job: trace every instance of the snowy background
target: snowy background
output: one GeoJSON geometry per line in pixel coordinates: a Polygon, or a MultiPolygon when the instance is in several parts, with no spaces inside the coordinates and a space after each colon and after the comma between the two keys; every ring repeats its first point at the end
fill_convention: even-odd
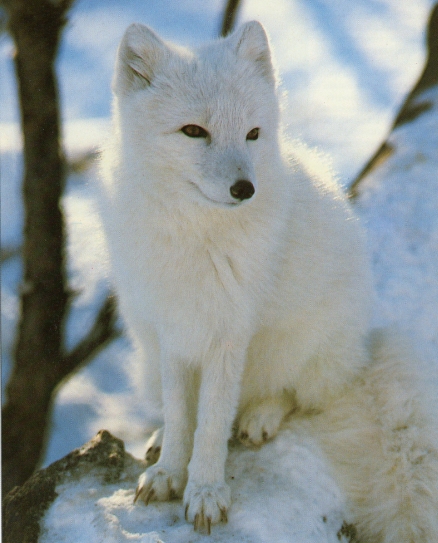
{"type": "MultiPolygon", "coordinates": [[[[238,22],[254,19],[261,21],[270,35],[287,100],[284,116],[290,138],[300,138],[330,156],[341,183],[348,185],[387,134],[397,109],[421,72],[425,61],[424,30],[433,0],[364,0],[332,2],[328,0],[245,0],[238,22]]],[[[390,137],[396,153],[365,182],[357,207],[368,227],[371,250],[373,254],[379,299],[376,308],[376,323],[398,321],[415,334],[425,353],[438,361],[438,274],[437,87],[429,92],[436,109],[397,129],[390,137]]],[[[65,32],[58,63],[66,152],[73,159],[99,146],[108,128],[111,98],[110,85],[115,49],[127,25],[136,20],[152,26],[164,38],[191,45],[217,36],[224,2],[216,0],[151,0],[144,2],[129,0],[76,0],[65,32]]],[[[52,417],[51,434],[43,464],[47,465],[90,439],[102,427],[123,439],[129,451],[141,458],[151,416],[144,402],[142,369],[127,338],[120,338],[60,388],[52,417]]],[[[108,288],[106,253],[95,205],[95,169],[71,174],[63,203],[68,223],[69,270],[71,287],[78,292],[68,324],[68,344],[73,345],[87,330],[108,288]]],[[[21,179],[21,145],[12,61],[13,46],[6,34],[0,36],[0,106],[1,241],[3,254],[20,246],[22,219],[19,184],[21,179]]],[[[2,262],[2,384],[4,388],[10,366],[10,355],[18,313],[18,289],[21,271],[19,256],[15,255],[2,262]]],[[[109,504],[105,514],[114,514],[118,501],[109,504]]],[[[156,541],[145,535],[132,541],[156,541]]],[[[241,490],[246,497],[252,495],[254,489],[241,490]]],[[[335,487],[326,496],[335,501],[335,487]]],[[[249,463],[261,461],[251,457],[249,463]]]]}
{"type": "MultiPolygon", "coordinates": [[[[396,109],[422,69],[424,58],[424,28],[433,0],[341,0],[334,2],[327,0],[244,0],[239,22],[256,18],[265,25],[270,35],[289,104],[285,114],[290,133],[329,153],[343,181],[348,183],[385,135],[396,109]]],[[[164,38],[186,44],[196,44],[217,36],[225,0],[76,0],[65,31],[58,64],[63,115],[68,139],[67,148],[72,153],[79,144],[83,148],[98,142],[110,113],[110,83],[116,47],[127,25],[136,20],[151,25],[164,38]]],[[[18,117],[11,61],[12,44],[4,34],[0,42],[2,80],[0,86],[2,133],[2,151],[16,150],[19,143],[15,128],[18,117]]]]}

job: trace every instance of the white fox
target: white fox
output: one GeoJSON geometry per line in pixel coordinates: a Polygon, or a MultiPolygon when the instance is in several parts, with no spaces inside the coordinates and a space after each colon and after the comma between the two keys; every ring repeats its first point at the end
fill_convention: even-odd
{"type": "Polygon", "coordinates": [[[319,176],[306,167],[297,149],[289,149],[282,138],[277,85],[266,32],[258,22],[247,23],[230,36],[190,51],[164,42],[150,29],[137,23],[128,28],[119,48],[114,79],[114,126],[111,141],[103,153],[103,217],[122,314],[145,354],[151,398],[162,403],[164,420],[160,458],[141,475],[135,498],[147,502],[183,496],[187,519],[198,528],[226,520],[231,498],[224,476],[228,440],[235,424],[238,437],[245,443],[259,445],[275,436],[285,416],[293,411],[322,413],[313,417],[325,449],[352,504],[352,515],[363,537],[372,542],[429,543],[438,541],[438,451],[436,427],[418,380],[416,361],[402,354],[398,365],[397,339],[388,334],[370,338],[370,319],[373,291],[370,268],[363,232],[338,186],[326,174],[319,176]]]}

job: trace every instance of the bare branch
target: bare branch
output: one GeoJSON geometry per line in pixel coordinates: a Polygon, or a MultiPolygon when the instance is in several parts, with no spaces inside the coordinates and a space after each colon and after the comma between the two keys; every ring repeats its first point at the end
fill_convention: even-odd
{"type": "Polygon", "coordinates": [[[8,260],[15,257],[20,255],[22,250],[23,249],[19,246],[13,246],[9,247],[1,247],[0,252],[0,263],[3,264],[8,260]]]}
{"type": "Polygon", "coordinates": [[[70,374],[78,369],[92,358],[111,341],[121,335],[121,331],[115,327],[117,317],[115,297],[110,295],[103,303],[97,315],[93,326],[88,333],[73,350],[62,359],[60,366],[62,369],[60,376],[61,379],[66,377],[70,374]]]}

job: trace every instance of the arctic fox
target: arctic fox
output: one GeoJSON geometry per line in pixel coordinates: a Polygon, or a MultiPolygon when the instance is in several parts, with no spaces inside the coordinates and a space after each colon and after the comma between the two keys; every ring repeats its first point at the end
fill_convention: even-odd
{"type": "Polygon", "coordinates": [[[261,24],[250,21],[228,37],[192,50],[165,43],[150,28],[137,24],[129,27],[119,47],[114,78],[114,126],[111,141],[103,155],[103,217],[122,314],[145,354],[151,397],[162,404],[165,428],[153,439],[160,439],[161,456],[141,475],[135,497],[145,502],[183,497],[187,520],[210,531],[211,524],[226,520],[232,497],[223,475],[232,425],[243,443],[259,445],[275,436],[285,416],[294,411],[319,413],[321,441],[352,504],[353,518],[368,541],[408,543],[438,540],[438,449],[434,424],[420,390],[408,376],[415,375],[415,362],[396,362],[398,339],[384,334],[370,337],[370,317],[373,294],[370,266],[363,231],[337,184],[327,175],[319,176],[308,169],[297,151],[284,144],[279,119],[278,90],[267,37],[261,24]]]}

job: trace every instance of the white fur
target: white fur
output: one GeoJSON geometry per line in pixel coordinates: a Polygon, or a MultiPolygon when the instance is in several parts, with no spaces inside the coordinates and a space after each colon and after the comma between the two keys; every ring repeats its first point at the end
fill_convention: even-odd
{"type": "MultiPolygon", "coordinates": [[[[162,404],[165,424],[160,459],[140,477],[137,495],[146,502],[184,494],[187,517],[196,527],[224,520],[231,496],[224,480],[227,441],[237,416],[238,434],[245,443],[259,444],[275,435],[285,415],[298,407],[303,411],[340,412],[336,406],[344,391],[357,382],[370,363],[366,341],[373,290],[362,231],[340,190],[329,176],[319,176],[307,169],[298,149],[287,149],[281,140],[277,90],[265,31],[258,23],[247,23],[231,36],[191,51],[166,44],[145,26],[131,25],[120,45],[114,79],[115,102],[113,139],[103,154],[103,215],[122,312],[130,330],[145,352],[150,385],[149,396],[162,404]],[[235,201],[229,189],[239,179],[250,180],[255,188],[255,196],[245,202],[235,201]],[[197,125],[208,131],[208,138],[190,138],[180,130],[187,125],[197,125]],[[253,128],[260,128],[259,139],[252,141],[245,137],[253,128]]],[[[389,523],[391,516],[401,514],[395,505],[380,524],[358,506],[358,523],[365,534],[374,534],[372,525],[389,523]]],[[[357,503],[366,498],[372,484],[367,480],[363,490],[348,491],[357,503]]],[[[389,503],[393,485],[389,468],[382,497],[389,503]]],[[[341,411],[346,420],[358,409],[351,406],[341,411]]],[[[397,543],[412,543],[414,540],[401,535],[397,543]]],[[[424,539],[414,541],[435,541],[428,531],[424,539]]],[[[380,541],[395,541],[391,532],[380,541]]],[[[382,405],[391,407],[385,398],[382,405]]]]}
{"type": "MultiPolygon", "coordinates": [[[[316,435],[328,457],[339,482],[350,499],[351,512],[363,542],[378,543],[431,543],[438,540],[438,426],[436,384],[436,377],[414,351],[409,340],[399,330],[386,329],[371,332],[369,340],[371,362],[332,404],[318,416],[303,418],[307,429],[316,435]]],[[[290,425],[303,424],[301,417],[295,417],[290,425]]]]}

